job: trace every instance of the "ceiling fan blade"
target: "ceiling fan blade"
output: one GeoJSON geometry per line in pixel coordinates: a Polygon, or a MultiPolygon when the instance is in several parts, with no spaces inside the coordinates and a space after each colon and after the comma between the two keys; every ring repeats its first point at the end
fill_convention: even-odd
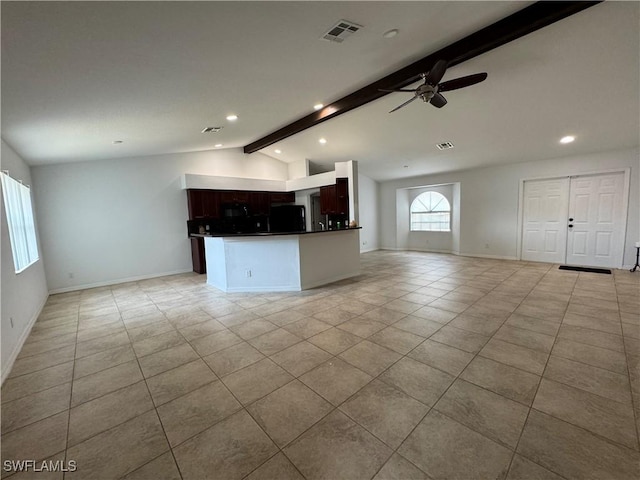
{"type": "Polygon", "coordinates": [[[470,86],[479,83],[483,81],[487,78],[487,73],[483,72],[446,81],[438,85],[438,90],[442,92],[454,90],[470,86]]]}
{"type": "Polygon", "coordinates": [[[444,60],[438,60],[428,73],[425,78],[425,83],[434,86],[438,84],[444,75],[447,68],[447,62],[444,60]]]}
{"type": "Polygon", "coordinates": [[[391,110],[389,113],[392,113],[407,105],[412,102],[418,98],[418,96],[415,96],[403,103],[397,107],[391,110]]]}
{"type": "Polygon", "coordinates": [[[438,108],[441,108],[447,104],[447,101],[444,96],[443,96],[439,93],[435,93],[433,97],[431,98],[430,103],[434,106],[438,108]]]}
{"type": "Polygon", "coordinates": [[[378,89],[378,91],[385,92],[409,92],[413,93],[418,89],[378,89]]]}

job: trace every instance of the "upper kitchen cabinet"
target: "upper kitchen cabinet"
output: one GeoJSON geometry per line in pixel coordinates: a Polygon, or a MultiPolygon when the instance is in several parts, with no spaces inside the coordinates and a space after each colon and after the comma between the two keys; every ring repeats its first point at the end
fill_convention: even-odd
{"type": "Polygon", "coordinates": [[[187,191],[188,209],[189,219],[192,219],[204,217],[203,198],[203,190],[189,189],[187,191]]]}
{"type": "Polygon", "coordinates": [[[219,218],[220,214],[220,196],[219,192],[213,191],[206,191],[205,189],[203,196],[203,208],[205,217],[215,218],[219,218]]]}
{"type": "Polygon", "coordinates": [[[348,178],[336,178],[336,213],[339,214],[348,216],[349,212],[348,184],[348,178]]]}
{"type": "Polygon", "coordinates": [[[349,215],[348,183],[348,178],[337,178],[335,185],[324,186],[320,188],[320,198],[321,214],[332,214],[349,215]]]}
{"type": "Polygon", "coordinates": [[[189,219],[206,218],[218,218],[220,213],[220,196],[218,192],[210,190],[196,189],[188,189],[187,191],[188,207],[189,219]]]}
{"type": "Polygon", "coordinates": [[[189,220],[200,218],[220,218],[221,206],[225,203],[240,203],[249,205],[250,214],[263,215],[269,215],[271,204],[295,203],[295,192],[271,192],[228,190],[187,189],[188,206],[189,220]]]}
{"type": "Polygon", "coordinates": [[[249,198],[250,192],[246,191],[220,191],[221,199],[221,203],[249,203],[249,198]]]}
{"type": "Polygon", "coordinates": [[[336,214],[336,185],[330,185],[328,186],[324,186],[320,188],[320,206],[322,215],[331,214],[336,214]]]}
{"type": "Polygon", "coordinates": [[[273,192],[269,194],[270,196],[270,204],[277,203],[295,203],[295,192],[273,192]]]}
{"type": "Polygon", "coordinates": [[[257,215],[268,215],[270,207],[270,194],[267,192],[250,192],[249,197],[249,205],[250,213],[257,215]]]}

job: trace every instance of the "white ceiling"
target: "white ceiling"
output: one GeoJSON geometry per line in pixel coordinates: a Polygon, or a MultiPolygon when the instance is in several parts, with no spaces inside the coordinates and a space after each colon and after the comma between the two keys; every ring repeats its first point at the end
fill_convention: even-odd
{"type": "MultiPolygon", "coordinates": [[[[31,165],[94,160],[212,149],[219,142],[226,148],[241,147],[311,112],[317,101],[326,104],[528,5],[532,2],[393,2],[2,2],[2,137],[31,165]],[[364,25],[362,30],[338,45],[318,38],[340,18],[364,25]],[[224,126],[219,134],[200,134],[206,126],[224,126]],[[387,40],[381,34],[396,27],[401,33],[387,40]],[[237,123],[224,120],[230,112],[239,115],[237,123]]],[[[444,80],[482,71],[488,72],[488,80],[478,85],[446,94],[450,104],[439,110],[417,101],[392,115],[386,112],[409,98],[405,93],[392,94],[264,149],[263,153],[287,162],[308,158],[318,165],[332,165],[334,161],[358,160],[360,171],[378,181],[499,163],[509,163],[634,147],[639,144],[640,118],[640,15],[639,2],[605,2],[448,70],[444,80]],[[557,139],[569,133],[578,137],[575,143],[561,147],[557,139]],[[457,146],[450,151],[438,151],[434,144],[449,140],[457,146]],[[321,135],[329,140],[325,146],[316,142],[321,135]]]]}

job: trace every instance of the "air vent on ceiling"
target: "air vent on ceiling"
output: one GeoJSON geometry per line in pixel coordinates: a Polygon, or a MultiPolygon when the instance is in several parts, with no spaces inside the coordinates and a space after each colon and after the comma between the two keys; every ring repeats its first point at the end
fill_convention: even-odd
{"type": "Polygon", "coordinates": [[[327,40],[340,43],[346,38],[357,31],[363,27],[362,26],[349,21],[344,20],[340,20],[324,34],[321,38],[327,40]]]}
{"type": "Polygon", "coordinates": [[[455,146],[450,142],[445,142],[437,144],[436,145],[439,150],[444,150],[453,148],[455,146]]]}
{"type": "Polygon", "coordinates": [[[217,133],[224,127],[206,127],[200,132],[203,133],[217,133]]]}

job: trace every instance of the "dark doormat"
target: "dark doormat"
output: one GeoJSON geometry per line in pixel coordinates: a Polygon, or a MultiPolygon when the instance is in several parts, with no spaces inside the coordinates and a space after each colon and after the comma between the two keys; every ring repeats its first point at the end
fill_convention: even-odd
{"type": "Polygon", "coordinates": [[[558,268],[561,270],[568,270],[573,271],[593,273],[606,274],[611,274],[611,270],[609,269],[595,268],[584,267],[572,266],[562,265],[558,268]]]}

